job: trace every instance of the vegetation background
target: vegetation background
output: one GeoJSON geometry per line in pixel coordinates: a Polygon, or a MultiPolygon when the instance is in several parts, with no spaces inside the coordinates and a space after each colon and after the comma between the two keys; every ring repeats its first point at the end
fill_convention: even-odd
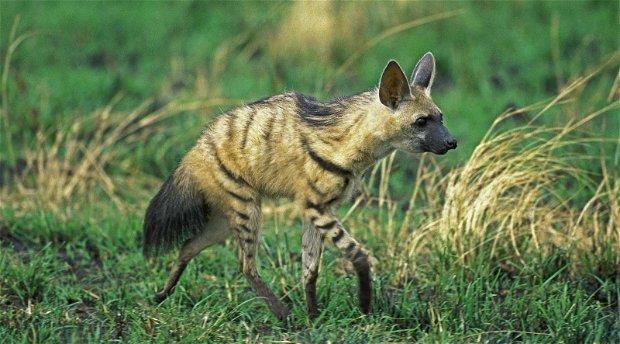
{"type": "Polygon", "coordinates": [[[1,1],[0,6],[0,50],[2,58],[0,145],[0,339],[9,342],[121,341],[126,342],[399,342],[620,342],[620,229],[619,1],[425,2],[27,2],[1,1]],[[304,310],[300,260],[300,223],[287,200],[277,200],[267,205],[259,257],[262,275],[293,310],[292,323],[283,327],[255,297],[238,271],[233,242],[207,250],[191,263],[172,297],[159,306],[150,302],[156,288],[162,285],[175,253],[147,262],[141,255],[142,215],[149,199],[210,119],[229,108],[290,89],[326,100],[375,87],[384,64],[393,57],[408,71],[427,50],[436,54],[438,72],[432,94],[446,116],[446,124],[459,140],[459,149],[441,157],[396,153],[376,166],[360,196],[340,210],[346,226],[376,256],[373,313],[364,317],[356,307],[355,281],[348,266],[329,245],[323,258],[318,295],[323,312],[317,321],[308,321],[304,310]]]}

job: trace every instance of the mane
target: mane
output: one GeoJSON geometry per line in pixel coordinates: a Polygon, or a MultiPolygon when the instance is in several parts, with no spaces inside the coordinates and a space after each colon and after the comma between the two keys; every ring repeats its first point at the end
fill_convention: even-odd
{"type": "Polygon", "coordinates": [[[338,123],[340,119],[350,111],[352,106],[357,105],[363,105],[371,100],[366,96],[368,92],[364,92],[356,95],[337,98],[327,103],[322,102],[313,97],[297,93],[292,94],[299,111],[300,118],[306,123],[314,127],[322,127],[334,125],[338,123]]]}
{"type": "Polygon", "coordinates": [[[290,101],[294,102],[295,108],[290,110],[296,113],[303,122],[313,127],[324,127],[336,125],[348,113],[354,110],[355,107],[360,107],[372,102],[372,97],[368,96],[377,90],[373,89],[371,90],[350,96],[340,97],[325,103],[320,101],[314,97],[295,92],[290,92],[278,95],[265,97],[245,105],[251,107],[275,106],[282,107],[286,107],[291,106],[290,101]]]}

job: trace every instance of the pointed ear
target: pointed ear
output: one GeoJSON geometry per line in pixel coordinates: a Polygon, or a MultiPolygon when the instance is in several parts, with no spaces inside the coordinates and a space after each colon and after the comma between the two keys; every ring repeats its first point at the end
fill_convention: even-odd
{"type": "Polygon", "coordinates": [[[391,59],[383,71],[380,81],[379,92],[379,97],[382,104],[389,107],[394,110],[398,107],[401,101],[406,98],[411,96],[411,95],[407,80],[405,75],[398,63],[391,59]]]}
{"type": "Polygon", "coordinates": [[[429,96],[434,79],[435,75],[435,60],[433,55],[431,52],[427,52],[418,62],[415,67],[412,74],[411,78],[412,82],[411,87],[418,86],[422,87],[429,96]]]}

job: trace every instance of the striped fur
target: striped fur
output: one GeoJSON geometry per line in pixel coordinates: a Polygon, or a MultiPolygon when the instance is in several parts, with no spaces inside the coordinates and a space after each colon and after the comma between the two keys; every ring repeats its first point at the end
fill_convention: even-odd
{"type": "Polygon", "coordinates": [[[328,103],[296,93],[289,93],[268,97],[222,114],[212,122],[182,160],[179,166],[152,201],[146,213],[144,231],[144,251],[148,256],[179,243],[183,246],[165,287],[157,293],[156,299],[161,302],[172,290],[188,261],[206,247],[231,235],[238,240],[240,269],[254,290],[280,319],[288,317],[288,310],[261,279],[255,266],[261,218],[261,201],[263,197],[289,197],[297,203],[304,221],[302,240],[303,275],[308,311],[312,317],[318,314],[315,289],[323,239],[327,238],[353,263],[359,278],[360,307],[367,313],[370,309],[371,289],[368,254],[356,240],[350,236],[335,215],[335,207],[350,196],[359,185],[365,171],[376,162],[396,149],[414,152],[430,151],[441,154],[457,145],[442,124],[443,116],[429,96],[434,74],[434,58],[428,53],[418,63],[411,78],[417,82],[409,84],[398,64],[392,60],[384,70],[378,88],[328,103]],[[219,218],[226,228],[222,230],[211,223],[210,217],[219,218]]]}

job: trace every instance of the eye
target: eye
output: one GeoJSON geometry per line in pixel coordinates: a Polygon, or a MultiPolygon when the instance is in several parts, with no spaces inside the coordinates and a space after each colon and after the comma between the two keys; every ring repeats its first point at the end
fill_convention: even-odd
{"type": "Polygon", "coordinates": [[[421,127],[426,125],[427,121],[427,119],[422,117],[417,119],[416,119],[415,123],[416,125],[421,127]]]}

